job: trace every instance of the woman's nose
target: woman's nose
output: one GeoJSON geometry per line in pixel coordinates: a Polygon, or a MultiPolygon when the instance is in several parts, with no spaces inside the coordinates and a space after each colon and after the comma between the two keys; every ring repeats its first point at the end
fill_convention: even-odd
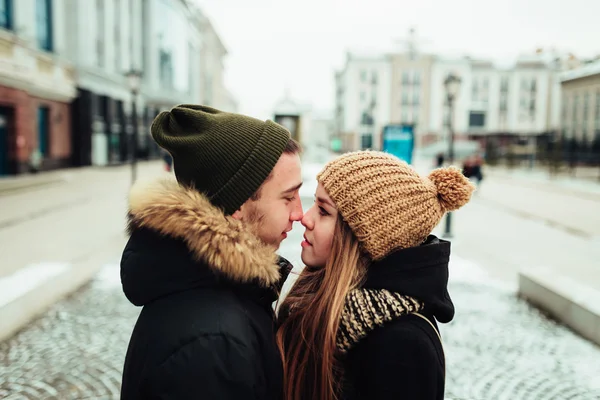
{"type": "Polygon", "coordinates": [[[310,213],[311,215],[311,210],[309,209],[303,216],[301,220],[301,224],[306,228],[310,230],[313,228],[312,217],[311,219],[310,213]]]}

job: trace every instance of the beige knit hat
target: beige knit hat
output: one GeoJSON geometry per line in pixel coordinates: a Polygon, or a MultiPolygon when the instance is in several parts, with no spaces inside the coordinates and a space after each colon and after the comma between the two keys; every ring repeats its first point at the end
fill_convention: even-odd
{"type": "Polygon", "coordinates": [[[347,222],[361,244],[364,251],[374,260],[382,259],[396,249],[414,247],[424,242],[446,212],[458,209],[469,201],[475,187],[456,167],[440,168],[432,171],[427,178],[421,176],[405,162],[390,154],[376,151],[359,151],[342,155],[329,162],[319,174],[317,178],[335,203],[343,219],[347,222]]]}

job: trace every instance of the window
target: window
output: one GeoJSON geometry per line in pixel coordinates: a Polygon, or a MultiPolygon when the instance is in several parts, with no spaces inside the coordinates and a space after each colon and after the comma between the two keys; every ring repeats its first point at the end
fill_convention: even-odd
{"type": "Polygon", "coordinates": [[[537,89],[537,81],[534,77],[531,82],[531,84],[530,89],[532,93],[535,93],[537,89]]]}
{"type": "Polygon", "coordinates": [[[421,85],[420,84],[421,82],[420,71],[415,71],[414,74],[414,81],[413,81],[415,86],[421,85]]]}
{"type": "Polygon", "coordinates": [[[372,135],[370,134],[363,134],[361,137],[361,148],[362,150],[371,149],[373,140],[372,139],[372,135]]]}
{"type": "Polygon", "coordinates": [[[474,79],[472,87],[472,94],[475,99],[476,100],[478,96],[479,88],[478,80],[474,79]]]}
{"type": "Polygon", "coordinates": [[[572,108],[573,106],[572,117],[573,125],[576,126],[577,124],[577,113],[578,101],[579,99],[577,95],[575,95],[573,99],[573,103],[572,108]]]}
{"type": "Polygon", "coordinates": [[[500,111],[502,112],[506,112],[507,110],[507,99],[506,97],[502,97],[500,100],[500,111]]]}
{"type": "Polygon", "coordinates": [[[405,85],[409,85],[410,83],[410,78],[409,71],[404,71],[402,74],[402,84],[405,85]]]}
{"type": "Polygon", "coordinates": [[[360,73],[360,78],[361,82],[367,82],[367,71],[365,70],[361,70],[360,73]]]}
{"type": "Polygon", "coordinates": [[[52,0],[36,0],[36,16],[37,38],[37,43],[40,48],[47,51],[52,51],[53,49],[52,21],[51,4],[52,0]]]}
{"type": "Polygon", "coordinates": [[[600,92],[599,90],[596,94],[595,109],[595,114],[596,128],[599,129],[600,129],[600,92]]]}
{"type": "Polygon", "coordinates": [[[360,99],[362,103],[363,101],[363,104],[366,100],[366,95],[365,91],[361,91],[360,94],[360,99]]]}
{"type": "Polygon", "coordinates": [[[120,18],[121,14],[120,7],[121,9],[120,0],[114,0],[114,53],[115,71],[120,74],[121,70],[121,30],[120,18]]]}
{"type": "Polygon", "coordinates": [[[586,93],[583,97],[583,124],[587,124],[587,122],[589,114],[588,115],[589,109],[589,93],[586,93]]]}
{"type": "Polygon", "coordinates": [[[484,90],[487,90],[489,87],[489,80],[488,78],[484,78],[483,81],[483,85],[482,85],[484,90]]]}
{"type": "Polygon", "coordinates": [[[96,0],[96,13],[97,17],[96,36],[96,48],[97,62],[100,67],[104,66],[104,49],[105,37],[104,33],[105,21],[105,15],[104,0],[96,0]]]}
{"type": "Polygon", "coordinates": [[[526,78],[522,78],[521,81],[521,89],[524,90],[528,90],[529,88],[529,84],[527,79],[526,78]]]}
{"type": "Polygon", "coordinates": [[[45,157],[49,156],[50,152],[49,127],[49,120],[50,111],[48,107],[38,107],[37,117],[38,116],[37,122],[38,124],[38,149],[41,155],[45,157]]]}
{"type": "Polygon", "coordinates": [[[13,26],[12,0],[0,0],[0,28],[11,30],[13,26]]]}
{"type": "Polygon", "coordinates": [[[501,82],[501,92],[505,93],[508,92],[509,82],[507,77],[502,77],[501,82]]]}
{"type": "Polygon", "coordinates": [[[402,112],[402,117],[401,122],[403,123],[407,123],[409,122],[408,117],[408,113],[406,109],[405,108],[402,112]]]}
{"type": "Polygon", "coordinates": [[[469,127],[484,127],[485,125],[485,113],[483,112],[479,112],[471,111],[469,117],[469,127]]]}
{"type": "Polygon", "coordinates": [[[420,93],[417,91],[416,90],[413,94],[413,105],[418,106],[420,103],[420,93]]]}
{"type": "MultiPolygon", "coordinates": [[[[161,49],[159,53],[159,76],[161,84],[164,88],[172,89],[174,85],[173,76],[173,61],[171,52],[161,49]]],[[[205,78],[205,103],[206,101],[208,106],[212,100],[212,77],[208,73],[205,78]]]]}
{"type": "Polygon", "coordinates": [[[404,90],[402,93],[402,105],[405,106],[409,104],[409,96],[408,91],[404,90]]]}
{"type": "Polygon", "coordinates": [[[371,81],[372,85],[377,85],[378,79],[377,71],[372,71],[372,76],[371,81]]]}
{"type": "Polygon", "coordinates": [[[520,108],[523,109],[527,109],[527,99],[525,97],[521,97],[520,100],[520,108]]]}

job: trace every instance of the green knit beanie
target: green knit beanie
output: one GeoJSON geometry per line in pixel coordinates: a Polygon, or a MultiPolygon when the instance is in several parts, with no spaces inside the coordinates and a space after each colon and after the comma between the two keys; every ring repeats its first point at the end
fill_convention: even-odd
{"type": "Polygon", "coordinates": [[[151,132],[154,140],[172,155],[176,178],[180,184],[191,187],[205,194],[215,206],[222,208],[226,214],[230,215],[252,196],[268,176],[282,154],[291,134],[283,127],[269,120],[263,121],[238,114],[224,112],[201,105],[179,105],[171,110],[160,113],[153,122],[151,132]]]}

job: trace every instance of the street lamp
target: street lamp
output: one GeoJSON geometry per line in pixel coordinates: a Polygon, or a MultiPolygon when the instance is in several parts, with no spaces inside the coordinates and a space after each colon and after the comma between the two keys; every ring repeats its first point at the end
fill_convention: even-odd
{"type": "Polygon", "coordinates": [[[142,74],[140,70],[132,69],[125,74],[128,81],[129,86],[132,98],[132,107],[131,116],[133,123],[133,131],[131,149],[132,153],[131,168],[131,184],[135,183],[137,174],[138,131],[137,118],[137,105],[136,100],[140,89],[142,74]]]}
{"type": "MultiPolygon", "coordinates": [[[[454,128],[453,123],[454,105],[454,101],[459,92],[461,81],[460,77],[450,72],[444,81],[444,85],[446,93],[448,109],[449,113],[447,122],[449,135],[448,159],[450,164],[453,164],[454,160],[454,128]]],[[[452,237],[451,225],[452,213],[448,211],[446,218],[444,237],[448,238],[452,237]]]]}

